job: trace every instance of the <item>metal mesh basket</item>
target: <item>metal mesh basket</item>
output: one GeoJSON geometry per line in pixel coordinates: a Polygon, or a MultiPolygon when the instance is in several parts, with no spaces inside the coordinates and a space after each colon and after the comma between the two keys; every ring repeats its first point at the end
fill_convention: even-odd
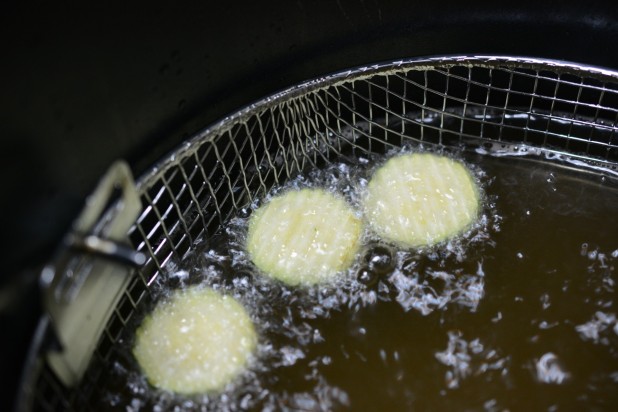
{"type": "Polygon", "coordinates": [[[234,114],[193,138],[139,180],[137,187],[145,208],[129,233],[133,247],[147,255],[147,261],[131,280],[105,328],[86,374],[77,388],[66,389],[41,359],[37,362],[21,403],[42,410],[95,410],[99,401],[99,377],[112,359],[115,345],[138,307],[150,299],[149,286],[163,272],[169,259],[182,259],[196,241],[212,236],[226,220],[255,199],[264,196],[273,185],[281,184],[309,167],[324,165],[344,154],[355,155],[383,153],[400,146],[417,144],[466,147],[493,152],[508,151],[565,160],[570,159],[592,167],[599,165],[618,174],[618,72],[548,60],[493,57],[450,57],[411,60],[354,69],[305,83],[269,97],[234,114]]]}

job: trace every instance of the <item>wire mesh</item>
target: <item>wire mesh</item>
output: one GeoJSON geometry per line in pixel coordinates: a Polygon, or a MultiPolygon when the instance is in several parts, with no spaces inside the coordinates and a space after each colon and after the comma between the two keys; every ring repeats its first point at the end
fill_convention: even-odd
{"type": "Polygon", "coordinates": [[[578,158],[592,165],[601,164],[618,173],[618,73],[610,71],[552,61],[511,58],[456,57],[418,60],[360,68],[303,84],[263,100],[237,113],[195,137],[137,182],[145,208],[129,234],[134,247],[148,256],[146,264],[137,272],[107,325],[83,382],[75,389],[64,388],[42,361],[31,392],[36,410],[97,410],[100,371],[107,367],[119,338],[136,310],[149,300],[149,286],[162,273],[171,258],[182,259],[197,241],[212,236],[230,216],[281,183],[308,168],[325,164],[345,153],[357,156],[386,152],[406,144],[435,144],[445,146],[506,147],[578,158]]]}

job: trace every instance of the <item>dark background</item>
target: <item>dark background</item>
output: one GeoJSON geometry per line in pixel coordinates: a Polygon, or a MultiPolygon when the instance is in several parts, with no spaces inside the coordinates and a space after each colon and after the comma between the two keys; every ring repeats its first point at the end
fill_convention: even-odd
{"type": "Polygon", "coordinates": [[[432,2],[411,0],[268,1],[224,1],[204,1],[192,7],[185,3],[159,7],[155,5],[69,9],[56,4],[32,5],[15,2],[4,3],[0,17],[0,213],[0,322],[3,346],[0,366],[2,394],[0,410],[6,410],[16,390],[20,368],[38,313],[38,296],[34,283],[40,266],[54,249],[83,204],[83,200],[112,161],[121,157],[128,160],[137,176],[184,139],[227,114],[273,92],[311,78],[354,66],[409,57],[448,54],[501,54],[561,59],[618,69],[618,6],[613,2],[560,0],[510,2],[445,0],[432,2]]]}

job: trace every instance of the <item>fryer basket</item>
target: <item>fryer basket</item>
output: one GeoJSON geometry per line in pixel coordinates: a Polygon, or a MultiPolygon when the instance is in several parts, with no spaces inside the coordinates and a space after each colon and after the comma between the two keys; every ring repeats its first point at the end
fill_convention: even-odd
{"type": "Polygon", "coordinates": [[[405,145],[432,145],[470,149],[496,154],[507,153],[543,157],[593,170],[600,165],[609,174],[618,176],[618,72],[563,62],[531,58],[450,56],[408,60],[357,68],[307,82],[268,97],[226,118],[192,138],[138,179],[137,188],[143,207],[142,213],[128,233],[132,246],[147,257],[145,264],[135,271],[105,327],[86,373],[75,388],[65,388],[44,361],[46,324],[34,342],[19,404],[22,410],[88,410],[97,408],[99,382],[102,368],[108,367],[117,343],[137,309],[151,299],[149,287],[165,270],[169,260],[182,260],[197,241],[210,238],[232,216],[266,194],[271,189],[311,167],[323,165],[343,155],[362,156],[382,154],[405,145]]]}

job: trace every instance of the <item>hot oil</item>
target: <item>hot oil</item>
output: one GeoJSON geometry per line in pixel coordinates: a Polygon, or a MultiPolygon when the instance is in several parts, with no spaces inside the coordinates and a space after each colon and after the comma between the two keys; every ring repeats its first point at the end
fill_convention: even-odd
{"type": "MultiPolygon", "coordinates": [[[[187,260],[169,267],[169,274],[158,279],[154,292],[164,299],[173,289],[201,283],[235,296],[248,308],[260,337],[259,349],[248,371],[221,394],[181,397],[149,387],[130,354],[132,340],[129,332],[114,362],[113,385],[106,389],[105,404],[122,410],[127,403],[132,410],[179,407],[185,409],[325,410],[342,409],[365,410],[514,410],[615,409],[618,404],[618,334],[614,267],[618,258],[618,186],[613,179],[547,162],[518,157],[496,157],[467,152],[459,155],[471,168],[484,194],[480,221],[465,234],[445,244],[419,250],[401,250],[365,233],[364,247],[355,265],[332,285],[297,289],[272,281],[254,269],[244,251],[244,237],[251,208],[242,211],[214,238],[204,241],[187,260]]],[[[303,175],[271,194],[295,187],[322,186],[341,194],[357,208],[373,164],[381,160],[357,158],[303,175]]]]}

